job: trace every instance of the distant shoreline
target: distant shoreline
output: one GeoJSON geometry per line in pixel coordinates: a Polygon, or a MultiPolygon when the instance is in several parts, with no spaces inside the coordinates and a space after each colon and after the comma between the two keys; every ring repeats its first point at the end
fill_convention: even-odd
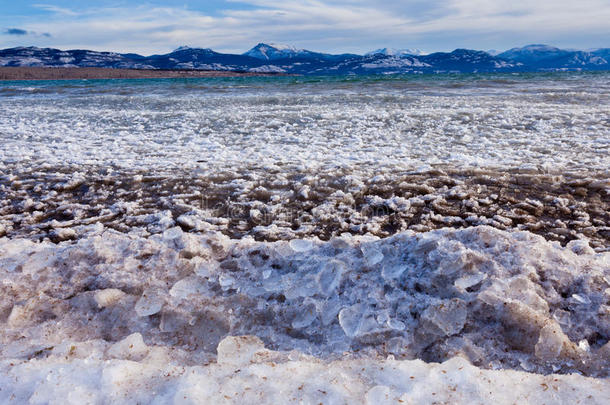
{"type": "Polygon", "coordinates": [[[78,67],[0,67],[0,81],[31,80],[64,80],[87,79],[141,79],[164,78],[194,78],[227,77],[268,76],[283,76],[286,74],[276,73],[268,73],[228,71],[186,70],[134,69],[120,69],[108,68],[86,67],[82,68],[78,67]]]}

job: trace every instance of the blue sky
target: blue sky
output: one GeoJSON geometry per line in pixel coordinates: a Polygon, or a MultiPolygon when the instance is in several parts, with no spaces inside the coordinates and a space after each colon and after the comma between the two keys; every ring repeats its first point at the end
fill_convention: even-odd
{"type": "Polygon", "coordinates": [[[14,0],[0,0],[0,48],[28,45],[66,49],[79,48],[148,54],[165,53],[182,45],[211,48],[220,51],[241,53],[259,42],[276,42],[319,51],[363,53],[380,47],[418,48],[424,51],[448,51],[456,48],[489,49],[502,50],[531,43],[543,43],[569,48],[610,47],[610,0],[541,0],[533,1],[463,0],[415,0],[411,1],[363,0],[232,0],[228,1],[112,0],[95,1],[49,0],[26,1],[14,0]]]}

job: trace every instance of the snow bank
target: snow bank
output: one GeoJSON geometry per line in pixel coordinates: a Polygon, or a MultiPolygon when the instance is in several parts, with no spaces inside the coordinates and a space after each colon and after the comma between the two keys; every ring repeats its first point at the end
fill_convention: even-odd
{"type": "Polygon", "coordinates": [[[575,375],[539,375],[513,371],[480,370],[458,356],[441,364],[433,363],[427,364],[420,360],[370,359],[347,359],[326,361],[291,352],[268,351],[256,337],[228,337],[219,344],[219,362],[205,365],[185,366],[173,364],[171,353],[160,347],[149,347],[144,358],[134,361],[127,352],[121,357],[105,361],[88,349],[81,349],[75,343],[68,352],[30,361],[4,360],[0,362],[0,403],[63,404],[86,404],[109,403],[123,404],[144,403],[156,404],[167,403],[191,404],[212,403],[237,403],[241,404],[282,403],[366,404],[375,405],[402,403],[410,404],[435,403],[470,404],[475,403],[511,404],[570,403],[605,404],[610,394],[610,382],[575,375]]]}

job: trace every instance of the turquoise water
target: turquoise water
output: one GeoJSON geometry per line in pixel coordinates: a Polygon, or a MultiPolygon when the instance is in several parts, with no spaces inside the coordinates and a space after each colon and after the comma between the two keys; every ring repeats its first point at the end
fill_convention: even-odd
{"type": "Polygon", "coordinates": [[[390,88],[401,88],[407,90],[420,90],[428,88],[489,88],[521,85],[550,84],[554,86],[576,86],[584,82],[589,86],[593,85],[600,86],[600,91],[607,91],[610,87],[610,72],[596,72],[503,73],[469,74],[425,74],[421,75],[321,76],[265,76],[194,78],[146,79],[44,80],[0,81],[0,92],[7,94],[9,89],[18,90],[26,86],[41,90],[53,91],[87,89],[103,87],[114,88],[129,88],[156,87],[161,86],[176,89],[218,88],[241,89],[271,88],[275,86],[289,87],[294,86],[307,86],[311,87],[326,86],[341,88],[355,86],[386,86],[390,88]]]}

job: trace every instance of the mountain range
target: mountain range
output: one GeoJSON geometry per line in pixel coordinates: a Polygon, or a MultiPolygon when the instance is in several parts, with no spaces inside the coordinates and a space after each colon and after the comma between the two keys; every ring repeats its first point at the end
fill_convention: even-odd
{"type": "Polygon", "coordinates": [[[88,50],[62,50],[50,48],[20,47],[0,50],[0,66],[94,67],[144,69],[186,69],[283,73],[309,75],[361,74],[396,74],[449,73],[552,71],[610,70],[610,48],[590,50],[577,50],[561,49],[546,45],[530,45],[501,52],[493,51],[488,52],[458,48],[452,52],[440,52],[425,54],[415,49],[395,49],[383,48],[363,55],[349,54],[328,54],[282,45],[260,43],[243,54],[227,54],[201,48],[181,47],[168,54],[146,56],[130,53],[101,52],[88,50]]]}

